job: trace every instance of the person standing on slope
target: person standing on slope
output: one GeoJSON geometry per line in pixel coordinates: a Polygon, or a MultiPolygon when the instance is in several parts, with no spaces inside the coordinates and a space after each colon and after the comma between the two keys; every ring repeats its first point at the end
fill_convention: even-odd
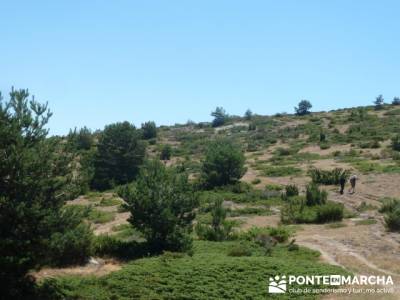
{"type": "Polygon", "coordinates": [[[339,182],[340,184],[340,194],[343,195],[345,187],[346,179],[346,177],[342,175],[340,178],[339,182]]]}
{"type": "Polygon", "coordinates": [[[349,180],[351,185],[350,190],[349,188],[349,193],[353,194],[354,193],[355,193],[356,180],[359,178],[355,175],[352,175],[349,180]]]}

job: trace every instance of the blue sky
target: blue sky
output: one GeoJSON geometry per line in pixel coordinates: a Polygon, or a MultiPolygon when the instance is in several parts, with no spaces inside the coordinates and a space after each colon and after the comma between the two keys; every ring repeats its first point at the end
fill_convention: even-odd
{"type": "Polygon", "coordinates": [[[105,124],[127,120],[138,126],[148,120],[155,120],[157,124],[183,123],[190,119],[196,121],[210,121],[210,112],[217,106],[223,106],[228,113],[242,115],[247,108],[259,114],[272,114],[278,112],[291,112],[300,99],[310,99],[316,111],[370,104],[378,94],[383,94],[387,101],[400,94],[400,42],[399,1],[310,1],[237,1],[231,0],[205,1],[118,1],[0,1],[0,89],[6,97],[11,86],[28,89],[41,101],[48,101],[54,115],[50,122],[51,134],[65,134],[71,128],[86,125],[93,129],[102,128],[105,124]]]}

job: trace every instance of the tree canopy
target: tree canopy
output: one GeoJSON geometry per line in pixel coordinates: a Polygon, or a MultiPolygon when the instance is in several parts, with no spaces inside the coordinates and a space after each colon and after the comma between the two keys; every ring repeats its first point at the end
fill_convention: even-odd
{"type": "Polygon", "coordinates": [[[307,100],[301,100],[298,105],[298,107],[295,107],[295,110],[296,114],[300,116],[305,115],[310,113],[310,109],[312,108],[312,104],[307,100]]]}
{"type": "Polygon", "coordinates": [[[220,186],[237,182],[244,174],[246,170],[244,166],[245,158],[243,153],[240,148],[235,145],[232,141],[225,139],[219,139],[209,143],[206,152],[202,167],[202,177],[204,184],[208,187],[220,186]]]}
{"type": "Polygon", "coordinates": [[[215,127],[221,126],[225,124],[228,117],[228,116],[224,108],[220,107],[216,107],[215,111],[211,113],[211,117],[212,115],[214,118],[212,122],[212,126],[215,127]]]}
{"type": "Polygon", "coordinates": [[[375,100],[374,103],[376,111],[377,110],[382,109],[382,108],[384,104],[384,99],[382,95],[378,95],[375,100]]]}
{"type": "Polygon", "coordinates": [[[110,124],[106,126],[100,137],[97,148],[97,152],[94,161],[94,175],[92,184],[95,189],[104,190],[120,184],[125,184],[133,180],[137,174],[140,166],[144,160],[145,150],[145,145],[141,138],[141,134],[133,125],[128,122],[110,124]]]}
{"type": "Polygon", "coordinates": [[[192,229],[191,224],[195,216],[193,209],[197,206],[197,198],[188,180],[187,174],[180,172],[172,168],[167,168],[158,160],[147,162],[141,170],[139,175],[134,183],[121,189],[119,195],[127,202],[127,206],[132,215],[129,221],[133,226],[143,233],[147,240],[153,250],[167,250],[178,251],[189,250],[191,247],[191,239],[189,235],[192,229]]]}
{"type": "Polygon", "coordinates": [[[157,130],[155,122],[151,121],[150,121],[143,123],[141,128],[143,133],[143,138],[146,139],[151,139],[156,137],[157,135],[157,130]]]}
{"type": "MultiPolygon", "coordinates": [[[[63,217],[64,189],[68,182],[68,166],[70,161],[67,156],[63,155],[57,139],[46,139],[48,132],[46,125],[51,115],[46,105],[41,104],[33,99],[30,100],[28,90],[16,90],[12,89],[9,101],[4,102],[0,94],[0,242],[0,279],[2,288],[0,292],[3,299],[31,299],[34,287],[32,278],[27,275],[30,270],[50,262],[54,250],[52,242],[54,236],[58,234],[61,239],[68,244],[68,240],[62,238],[66,231],[74,231],[81,221],[72,216],[63,217]]],[[[59,253],[63,253],[65,247],[59,247],[59,253]]],[[[88,227],[80,229],[89,234],[88,227]]]]}

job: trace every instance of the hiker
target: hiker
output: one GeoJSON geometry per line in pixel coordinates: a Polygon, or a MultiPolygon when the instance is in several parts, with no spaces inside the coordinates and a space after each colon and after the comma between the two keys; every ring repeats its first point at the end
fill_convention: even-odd
{"type": "Polygon", "coordinates": [[[351,188],[349,189],[349,193],[353,193],[351,194],[355,193],[355,189],[357,177],[356,175],[352,175],[349,180],[351,185],[351,188]]]}
{"type": "Polygon", "coordinates": [[[346,180],[345,176],[341,176],[339,181],[340,185],[340,194],[343,195],[345,187],[346,180]]]}

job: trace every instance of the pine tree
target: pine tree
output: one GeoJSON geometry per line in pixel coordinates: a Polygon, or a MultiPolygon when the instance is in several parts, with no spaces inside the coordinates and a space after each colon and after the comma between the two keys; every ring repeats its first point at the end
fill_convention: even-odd
{"type": "Polygon", "coordinates": [[[48,262],[51,255],[51,248],[50,241],[55,233],[63,234],[64,228],[62,224],[63,189],[67,181],[67,166],[69,162],[66,156],[60,155],[60,149],[57,139],[46,139],[48,131],[45,127],[51,115],[46,105],[42,105],[33,99],[29,100],[28,90],[16,90],[12,89],[9,101],[4,102],[0,94],[0,279],[1,285],[0,294],[3,299],[31,299],[34,286],[32,278],[27,275],[30,270],[48,262]]]}
{"type": "Polygon", "coordinates": [[[384,99],[382,95],[378,95],[380,96],[376,97],[375,102],[374,100],[375,109],[378,110],[382,109],[384,104],[384,99]]]}
{"type": "Polygon", "coordinates": [[[100,137],[97,148],[97,153],[94,160],[94,175],[92,185],[95,189],[104,190],[114,186],[128,183],[134,179],[138,172],[139,168],[143,161],[145,153],[145,145],[141,138],[141,134],[133,125],[128,122],[107,125],[100,137]]]}

